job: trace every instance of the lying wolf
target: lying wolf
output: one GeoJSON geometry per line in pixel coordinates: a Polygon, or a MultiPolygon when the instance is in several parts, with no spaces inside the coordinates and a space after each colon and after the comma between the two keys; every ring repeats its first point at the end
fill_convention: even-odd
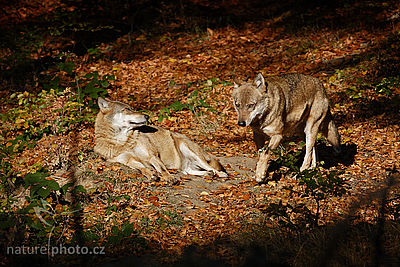
{"type": "Polygon", "coordinates": [[[168,169],[178,169],[189,175],[201,175],[216,174],[221,177],[226,177],[227,175],[223,167],[215,158],[208,154],[198,145],[190,140],[186,136],[155,126],[146,126],[149,116],[134,112],[130,106],[121,102],[108,100],[98,97],[98,103],[100,110],[97,116],[95,124],[95,146],[94,150],[110,162],[118,162],[140,171],[149,178],[153,178],[157,172],[161,174],[166,179],[172,183],[176,182],[168,171],[168,169]]]}
{"type": "Polygon", "coordinates": [[[234,106],[238,114],[238,125],[243,127],[248,126],[252,127],[254,139],[257,148],[260,152],[256,170],[256,181],[261,182],[265,179],[272,154],[272,150],[276,149],[284,136],[299,135],[306,138],[306,153],[300,170],[303,171],[311,166],[316,167],[316,155],[315,144],[318,132],[321,132],[334,147],[336,152],[340,153],[340,136],[331,115],[328,98],[321,82],[314,77],[300,74],[290,74],[269,77],[265,80],[261,73],[259,74],[252,83],[242,82],[235,81],[234,85],[233,96],[234,106]],[[264,149],[265,142],[268,137],[270,138],[268,148],[264,149]]]}

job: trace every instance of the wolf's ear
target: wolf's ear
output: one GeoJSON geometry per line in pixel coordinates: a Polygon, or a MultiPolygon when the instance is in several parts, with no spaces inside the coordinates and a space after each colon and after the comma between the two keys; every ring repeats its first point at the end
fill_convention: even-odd
{"type": "Polygon", "coordinates": [[[110,109],[110,102],[107,100],[101,97],[99,97],[98,100],[98,105],[100,109],[100,111],[104,113],[105,112],[109,111],[110,109]]]}
{"type": "Polygon", "coordinates": [[[234,88],[237,88],[241,86],[242,82],[235,77],[233,79],[234,84],[234,88]]]}
{"type": "Polygon", "coordinates": [[[261,73],[259,73],[255,79],[253,83],[259,90],[264,92],[266,88],[266,85],[265,80],[261,73]]]}

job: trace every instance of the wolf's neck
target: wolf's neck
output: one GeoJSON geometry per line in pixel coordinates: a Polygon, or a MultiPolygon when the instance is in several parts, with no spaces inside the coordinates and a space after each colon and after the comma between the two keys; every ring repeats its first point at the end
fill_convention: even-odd
{"type": "Polygon", "coordinates": [[[114,136],[115,143],[118,145],[124,145],[127,141],[130,133],[130,129],[126,128],[123,128],[116,130],[114,136]]]}
{"type": "Polygon", "coordinates": [[[269,104],[267,100],[263,100],[264,102],[258,107],[258,111],[252,120],[252,121],[250,124],[250,126],[255,127],[259,127],[265,121],[267,117],[270,112],[270,109],[269,104]]]}
{"type": "Polygon", "coordinates": [[[96,140],[95,151],[103,156],[108,159],[112,158],[118,155],[121,148],[131,146],[129,139],[131,133],[129,129],[118,129],[118,130],[111,128],[105,129],[95,129],[95,138],[96,140]]]}

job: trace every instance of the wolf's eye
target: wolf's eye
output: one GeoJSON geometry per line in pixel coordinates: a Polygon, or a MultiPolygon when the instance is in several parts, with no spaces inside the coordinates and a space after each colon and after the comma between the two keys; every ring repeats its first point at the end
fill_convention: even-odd
{"type": "Polygon", "coordinates": [[[238,107],[239,109],[240,105],[239,103],[235,103],[236,107],[238,107]]]}
{"type": "Polygon", "coordinates": [[[248,104],[248,106],[247,104],[248,108],[252,108],[256,105],[254,104],[248,104]]]}

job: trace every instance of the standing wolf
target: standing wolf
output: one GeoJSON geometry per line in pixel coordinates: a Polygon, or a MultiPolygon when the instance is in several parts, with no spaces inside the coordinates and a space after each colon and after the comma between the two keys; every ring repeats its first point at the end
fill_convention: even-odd
{"type": "Polygon", "coordinates": [[[265,179],[272,151],[270,151],[276,149],[284,136],[299,135],[306,138],[306,153],[300,171],[304,170],[310,167],[310,163],[314,168],[316,165],[316,157],[315,144],[318,132],[321,132],[334,147],[336,153],[340,153],[340,136],[331,115],[328,98],[321,82],[314,77],[300,74],[290,74],[269,77],[265,80],[262,74],[258,74],[253,83],[246,83],[235,82],[233,93],[234,106],[238,114],[238,125],[244,127],[249,125],[252,129],[255,142],[258,150],[261,150],[256,169],[256,181],[261,182],[265,179]],[[270,137],[268,149],[263,149],[267,137],[270,137]]]}
{"type": "Polygon", "coordinates": [[[99,97],[98,100],[100,111],[97,116],[95,124],[95,146],[94,150],[110,162],[118,162],[140,171],[150,179],[158,172],[171,183],[176,182],[167,169],[178,169],[189,175],[198,175],[217,174],[221,177],[228,177],[222,165],[215,158],[208,154],[198,145],[190,140],[186,136],[155,126],[145,126],[149,117],[140,113],[134,112],[130,106],[124,103],[117,101],[112,101],[99,97]]]}

